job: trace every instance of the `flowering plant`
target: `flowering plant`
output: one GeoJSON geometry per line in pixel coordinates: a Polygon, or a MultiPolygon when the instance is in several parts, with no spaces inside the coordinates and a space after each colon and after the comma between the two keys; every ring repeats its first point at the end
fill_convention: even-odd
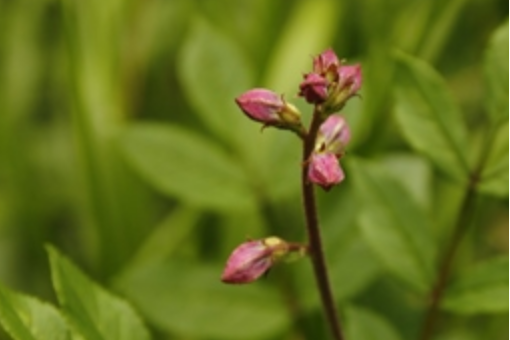
{"type": "Polygon", "coordinates": [[[250,283],[266,273],[278,259],[292,252],[302,252],[307,249],[313,263],[316,280],[330,327],[335,339],[343,339],[341,327],[339,322],[329,281],[318,222],[313,184],[328,190],[342,182],[345,176],[339,161],[344,155],[352,133],[344,116],[337,114],[345,105],[348,100],[357,95],[362,83],[361,65],[344,65],[332,50],[328,49],[313,59],[313,71],[304,75],[304,79],[299,86],[299,95],[314,107],[310,126],[306,129],[301,120],[301,113],[291,104],[286,101],[283,96],[266,89],[251,89],[236,98],[236,103],[248,118],[263,124],[263,127],[273,127],[294,132],[301,138],[303,146],[302,173],[302,187],[304,208],[309,241],[306,245],[291,246],[284,240],[273,237],[260,240],[246,242],[237,247],[231,254],[221,280],[227,283],[250,283]]]}

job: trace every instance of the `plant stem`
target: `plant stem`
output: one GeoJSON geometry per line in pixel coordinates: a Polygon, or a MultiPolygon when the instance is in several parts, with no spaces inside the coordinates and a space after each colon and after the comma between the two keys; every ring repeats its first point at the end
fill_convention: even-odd
{"type": "Polygon", "coordinates": [[[460,243],[468,228],[475,209],[476,197],[476,187],[479,181],[489,154],[490,149],[496,136],[497,126],[493,125],[490,130],[486,133],[482,151],[479,156],[477,165],[471,174],[454,231],[447,247],[445,250],[440,266],[437,280],[431,293],[430,302],[423,325],[420,340],[427,340],[431,338],[433,334],[439,311],[440,303],[446,289],[451,269],[456,252],[460,243]]]}
{"type": "Polygon", "coordinates": [[[429,340],[433,334],[438,315],[440,303],[445,291],[450,275],[451,269],[456,252],[470,222],[476,199],[476,195],[475,188],[477,180],[473,177],[469,184],[461,206],[460,213],[453,233],[445,251],[439,269],[438,277],[430,296],[430,304],[423,325],[421,336],[421,340],[429,340]]]}
{"type": "Polygon", "coordinates": [[[303,147],[302,190],[304,208],[309,244],[309,253],[312,260],[313,268],[317,284],[321,297],[323,308],[332,333],[335,340],[344,340],[338,318],[335,303],[329,281],[327,268],[322,244],[315,201],[315,194],[313,184],[309,182],[307,177],[309,165],[308,160],[313,150],[317,133],[321,123],[320,112],[316,107],[309,130],[304,140],[303,147]]]}

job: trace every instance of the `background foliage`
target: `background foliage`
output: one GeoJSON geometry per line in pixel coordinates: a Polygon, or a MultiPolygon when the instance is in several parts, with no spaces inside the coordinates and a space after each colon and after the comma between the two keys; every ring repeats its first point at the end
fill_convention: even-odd
{"type": "MultiPolygon", "coordinates": [[[[262,135],[258,126],[247,120],[234,105],[233,98],[251,87],[267,87],[283,93],[293,102],[302,73],[310,68],[311,56],[330,46],[349,61],[363,64],[364,81],[362,98],[351,100],[345,111],[355,136],[345,160],[347,180],[328,194],[319,194],[323,230],[335,295],[347,328],[347,340],[417,339],[442,255],[457,227],[465,231],[453,263],[435,339],[508,339],[508,2],[500,0],[283,1],[261,0],[158,0],[144,1],[0,0],[0,325],[2,339],[328,339],[308,261],[274,269],[267,279],[249,286],[229,287],[218,282],[223,263],[232,249],[246,238],[278,234],[290,240],[304,239],[299,192],[299,145],[292,135],[266,129],[262,135]]],[[[308,107],[295,99],[305,113],[308,107]]]]}

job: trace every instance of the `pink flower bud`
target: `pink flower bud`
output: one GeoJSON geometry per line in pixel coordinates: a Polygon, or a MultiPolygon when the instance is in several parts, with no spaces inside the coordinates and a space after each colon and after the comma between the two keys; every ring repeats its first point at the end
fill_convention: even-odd
{"type": "Polygon", "coordinates": [[[327,100],[324,104],[325,112],[335,112],[341,110],[349,99],[357,94],[360,88],[362,83],[361,66],[358,64],[354,65],[340,66],[337,71],[337,76],[334,84],[329,87],[329,95],[327,100]]]}
{"type": "Polygon", "coordinates": [[[320,54],[314,58],[313,63],[313,72],[321,75],[325,75],[331,73],[335,73],[338,67],[340,67],[340,61],[334,51],[330,48],[320,54]]]}
{"type": "Polygon", "coordinates": [[[353,96],[358,92],[361,87],[362,81],[361,66],[358,64],[354,65],[350,65],[342,66],[338,69],[339,83],[340,87],[342,91],[348,91],[349,96],[353,96]]]}
{"type": "Polygon", "coordinates": [[[286,255],[288,251],[288,246],[286,242],[277,237],[272,236],[264,239],[249,241],[241,244],[233,251],[228,260],[221,279],[224,283],[237,284],[249,283],[254,281],[267,272],[276,261],[286,255]]]}
{"type": "Polygon", "coordinates": [[[311,182],[316,184],[322,187],[323,189],[328,190],[333,186],[341,182],[345,177],[344,173],[339,164],[337,158],[335,154],[325,152],[327,153],[313,153],[311,156],[308,172],[308,178],[311,182]]]}
{"type": "Polygon", "coordinates": [[[278,112],[282,111],[285,104],[281,97],[277,94],[269,90],[256,88],[248,91],[236,98],[236,103],[249,118],[256,121],[268,124],[279,122],[280,118],[278,112]]]}
{"type": "Polygon", "coordinates": [[[308,103],[317,104],[323,103],[327,99],[328,93],[328,82],[325,78],[318,74],[314,73],[309,73],[304,76],[304,81],[300,85],[300,91],[298,94],[298,96],[304,97],[308,103]]]}
{"type": "Polygon", "coordinates": [[[293,130],[301,126],[300,113],[294,106],[284,101],[282,97],[276,93],[266,89],[255,88],[244,93],[235,99],[236,103],[249,118],[255,121],[263,123],[266,126],[273,126],[284,129],[289,129],[293,130]]]}
{"type": "Polygon", "coordinates": [[[342,155],[351,137],[350,129],[344,117],[336,114],[332,114],[323,122],[319,129],[316,141],[315,150],[318,152],[329,152],[335,154],[339,157],[342,155]]]}

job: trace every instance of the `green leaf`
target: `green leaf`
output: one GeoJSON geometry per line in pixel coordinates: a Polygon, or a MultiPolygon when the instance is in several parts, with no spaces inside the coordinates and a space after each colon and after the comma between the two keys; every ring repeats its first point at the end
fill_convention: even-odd
{"type": "Polygon", "coordinates": [[[290,16],[288,23],[285,27],[275,50],[271,56],[263,82],[266,87],[280,93],[285,93],[289,99],[293,94],[298,92],[299,84],[302,80],[302,74],[312,69],[312,56],[321,52],[331,44],[337,20],[341,15],[340,2],[332,0],[315,0],[314,2],[302,1],[297,3],[290,16]]]}
{"type": "Polygon", "coordinates": [[[270,144],[270,151],[266,159],[265,164],[266,169],[265,174],[266,192],[271,199],[276,202],[286,198],[295,196],[299,193],[300,187],[301,153],[300,144],[294,135],[277,131],[273,131],[274,133],[270,134],[265,132],[261,142],[270,144]]]}
{"type": "Polygon", "coordinates": [[[182,38],[182,32],[188,24],[190,16],[193,12],[193,3],[185,0],[176,0],[172,1],[158,1],[147,3],[139,12],[139,26],[133,27],[138,35],[137,41],[139,45],[131,50],[132,57],[138,62],[141,67],[145,67],[151,64],[153,58],[158,57],[164,52],[175,48],[182,38]]]}
{"type": "Polygon", "coordinates": [[[240,166],[210,140],[188,130],[176,126],[151,124],[139,124],[127,129],[121,140],[124,153],[127,159],[142,176],[162,192],[179,198],[191,205],[225,211],[249,209],[253,207],[254,198],[249,186],[249,181],[240,166]]]}
{"type": "Polygon", "coordinates": [[[143,266],[148,263],[159,262],[169,257],[179,246],[190,238],[199,219],[201,213],[196,209],[185,207],[177,207],[160,223],[154,229],[142,243],[128,264],[127,269],[143,266]]]}
{"type": "Polygon", "coordinates": [[[5,287],[0,284],[0,322],[3,327],[14,340],[65,340],[70,339],[70,337],[66,323],[56,308],[49,304],[40,301],[34,298],[14,292],[5,287]]]}
{"type": "Polygon", "coordinates": [[[385,157],[378,159],[392,177],[401,183],[404,187],[408,189],[410,193],[418,204],[426,211],[431,210],[432,184],[432,180],[433,176],[432,169],[429,162],[419,155],[402,153],[389,153],[384,156],[385,157]]]}
{"type": "Polygon", "coordinates": [[[250,211],[234,212],[222,215],[219,224],[221,229],[219,230],[221,237],[220,244],[224,245],[218,255],[222,257],[227,258],[235,247],[241,242],[247,238],[257,238],[261,237],[267,233],[268,226],[262,215],[259,207],[258,207],[250,211]]]}
{"type": "Polygon", "coordinates": [[[460,275],[448,286],[444,300],[442,302],[442,306],[446,309],[459,314],[490,313],[507,312],[509,308],[508,304],[509,298],[509,288],[508,284],[509,276],[509,262],[508,257],[499,257],[487,261],[478,265],[466,272],[460,275]]]}
{"type": "Polygon", "coordinates": [[[374,162],[361,161],[350,158],[348,165],[362,209],[359,221],[363,235],[384,266],[396,276],[420,292],[427,291],[432,281],[433,275],[433,265],[436,251],[431,234],[431,224],[424,212],[406,188],[386,172],[385,168],[374,162]]]}
{"type": "Polygon", "coordinates": [[[500,125],[497,131],[493,136],[492,144],[487,157],[486,164],[483,169],[480,182],[478,185],[478,189],[482,192],[508,198],[509,190],[509,124],[507,120],[506,122],[500,125]]]}
{"type": "Polygon", "coordinates": [[[485,73],[487,87],[486,94],[486,104],[492,120],[496,123],[504,120],[508,120],[509,102],[509,67],[508,63],[509,57],[509,25],[507,21],[496,30],[491,39],[485,55],[484,69],[485,73]]]}
{"type": "Polygon", "coordinates": [[[53,285],[63,312],[73,328],[78,333],[86,340],[139,340],[150,339],[149,333],[131,306],[121,299],[114,296],[90,280],[66,258],[59,254],[57,250],[49,246],[48,248],[53,285]]]}
{"type": "Polygon", "coordinates": [[[202,19],[195,19],[192,25],[190,34],[187,38],[178,59],[177,71],[189,102],[195,111],[210,130],[227,143],[231,143],[242,150],[252,145],[254,140],[250,137],[260,136],[259,129],[256,124],[245,117],[235,103],[235,98],[252,87],[253,79],[253,70],[239,48],[226,36],[202,19]]]}
{"type": "Polygon", "coordinates": [[[399,340],[400,336],[389,323],[377,314],[366,309],[355,307],[349,307],[345,310],[346,334],[346,339],[353,340],[378,340],[382,339],[387,340],[399,340]]]}
{"type": "Polygon", "coordinates": [[[439,74],[424,62],[399,52],[396,56],[397,69],[396,102],[395,112],[397,121],[405,137],[413,148],[430,158],[435,165],[448,174],[461,181],[466,181],[470,169],[467,152],[468,142],[466,128],[459,110],[449,94],[445,83],[439,74]]]}
{"type": "Polygon", "coordinates": [[[459,18],[460,17],[467,2],[466,0],[453,0],[446,3],[432,3],[432,9],[431,13],[427,13],[428,21],[425,26],[423,41],[423,43],[420,47],[419,54],[422,58],[432,63],[435,61],[444,49],[446,44],[450,42],[459,18]]]}
{"type": "Polygon", "coordinates": [[[158,327],[171,333],[185,337],[224,339],[259,339],[274,336],[286,330],[289,325],[289,320],[282,302],[274,292],[260,283],[238,286],[224,285],[219,279],[222,271],[221,267],[207,267],[189,263],[176,263],[168,262],[163,264],[154,264],[119,278],[116,283],[120,290],[133,301],[147,318],[158,327]]]}

